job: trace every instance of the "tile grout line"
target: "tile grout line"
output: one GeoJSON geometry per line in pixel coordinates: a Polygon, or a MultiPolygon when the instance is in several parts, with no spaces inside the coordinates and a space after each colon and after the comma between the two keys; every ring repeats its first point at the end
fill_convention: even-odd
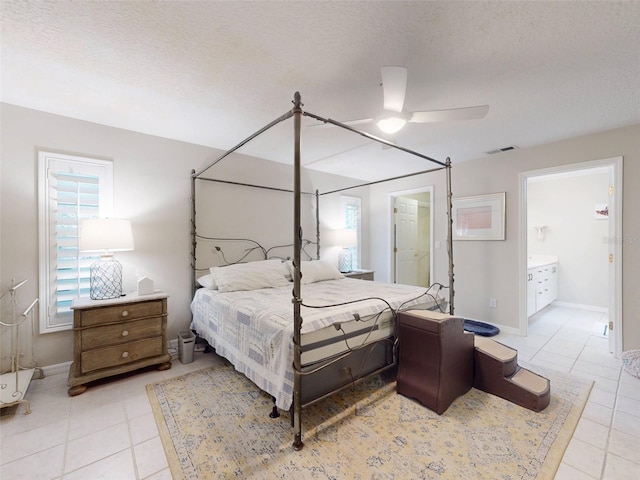
{"type": "Polygon", "coordinates": [[[611,420],[608,431],[607,438],[604,449],[604,455],[603,466],[602,464],[600,479],[604,480],[605,473],[608,459],[609,455],[609,448],[611,436],[616,415],[617,415],[617,410],[619,395],[622,372],[622,368],[620,368],[615,395],[612,415],[611,420]]]}
{"type": "Polygon", "coordinates": [[[67,419],[66,426],[66,431],[63,452],[62,463],[62,467],[60,475],[60,479],[64,479],[65,473],[66,475],[67,458],[69,442],[70,433],[71,429],[71,420],[73,409],[73,396],[69,403],[67,419]]]}

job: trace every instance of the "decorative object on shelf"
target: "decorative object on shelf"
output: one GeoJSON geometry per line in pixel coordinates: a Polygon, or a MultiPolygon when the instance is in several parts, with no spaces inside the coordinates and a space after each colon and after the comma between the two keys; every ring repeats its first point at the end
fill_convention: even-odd
{"type": "Polygon", "coordinates": [[[150,294],[154,292],[154,285],[153,281],[149,278],[145,276],[140,278],[137,283],[138,291],[138,295],[146,295],[150,294]]]}
{"type": "Polygon", "coordinates": [[[130,220],[106,218],[86,219],[82,222],[79,243],[79,250],[85,252],[101,252],[101,259],[93,263],[90,268],[90,298],[96,300],[119,298],[122,294],[122,265],[113,258],[113,252],[120,251],[129,251],[134,249],[134,244],[130,220]]]}
{"type": "Polygon", "coordinates": [[[505,191],[500,193],[454,198],[452,200],[453,240],[505,240],[505,191]]]}
{"type": "Polygon", "coordinates": [[[337,245],[343,247],[339,254],[338,261],[339,272],[345,273],[350,272],[353,267],[353,261],[352,254],[348,247],[357,245],[357,231],[354,229],[342,229],[336,231],[336,235],[335,237],[337,245]]]}

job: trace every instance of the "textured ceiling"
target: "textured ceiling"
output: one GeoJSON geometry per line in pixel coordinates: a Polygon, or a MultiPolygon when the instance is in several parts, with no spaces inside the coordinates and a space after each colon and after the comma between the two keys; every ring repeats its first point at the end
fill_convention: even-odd
{"type": "MultiPolygon", "coordinates": [[[[491,107],[485,119],[431,124],[410,124],[392,139],[399,144],[442,161],[449,155],[454,163],[484,157],[488,151],[514,144],[522,148],[640,122],[640,2],[371,2],[218,2],[211,1],[189,2],[10,2],[2,0],[1,101],[116,127],[223,149],[229,148],[290,109],[294,91],[300,91],[305,110],[336,121],[375,116],[382,107],[381,65],[408,66],[406,110],[432,110],[487,104],[491,107]]],[[[303,163],[314,169],[370,180],[432,167],[427,161],[411,158],[334,127],[312,127],[307,119],[303,122],[303,163]]],[[[275,128],[243,148],[243,153],[287,163],[292,162],[292,122],[275,128]]],[[[372,126],[359,128],[378,134],[372,126]]]]}

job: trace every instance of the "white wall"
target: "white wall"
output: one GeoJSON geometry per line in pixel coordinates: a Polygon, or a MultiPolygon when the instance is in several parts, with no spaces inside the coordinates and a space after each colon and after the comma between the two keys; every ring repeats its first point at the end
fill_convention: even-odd
{"type": "Polygon", "coordinates": [[[559,257],[558,278],[558,301],[587,306],[606,308],[608,304],[608,220],[594,219],[594,209],[596,204],[608,204],[609,174],[603,173],[546,176],[529,182],[527,189],[528,255],[555,255],[559,257]],[[543,240],[539,239],[535,227],[542,225],[546,226],[543,240]]]}
{"type": "MultiPolygon", "coordinates": [[[[171,337],[188,325],[190,295],[190,170],[202,167],[219,154],[217,150],[1,104],[1,137],[0,248],[0,284],[5,289],[12,278],[31,278],[25,297],[37,296],[38,256],[37,192],[37,152],[42,149],[114,160],[115,197],[114,214],[133,220],[136,251],[119,254],[125,270],[124,288],[134,290],[137,273],[153,278],[157,287],[169,292],[169,328],[171,337]]],[[[640,177],[640,124],[536,147],[507,152],[473,161],[454,165],[452,175],[454,197],[503,191],[507,193],[506,242],[454,242],[456,313],[514,328],[518,326],[519,279],[518,275],[519,173],[561,165],[620,156],[624,156],[624,170],[623,249],[623,349],[640,348],[640,298],[635,291],[640,281],[640,216],[637,211],[640,200],[640,192],[635,185],[640,177]],[[488,308],[488,297],[498,298],[498,308],[488,308]]],[[[445,172],[436,172],[370,187],[349,193],[363,198],[363,235],[370,243],[363,243],[363,267],[376,269],[376,279],[389,279],[391,215],[389,193],[433,185],[434,241],[441,245],[432,252],[435,272],[433,281],[447,283],[445,172]]],[[[269,184],[281,182],[288,187],[290,167],[248,158],[249,163],[233,164],[225,174],[251,180],[260,179],[269,184]]],[[[42,366],[69,361],[72,357],[71,331],[36,336],[35,349],[42,366]]],[[[328,185],[352,184],[350,180],[316,173],[304,173],[304,189],[323,189],[328,185]]],[[[322,225],[337,225],[339,198],[337,194],[321,198],[322,225]]],[[[281,228],[264,231],[266,244],[279,239],[281,228]]],[[[229,218],[229,225],[247,224],[245,218],[229,218]]],[[[238,199],[230,198],[220,209],[239,203],[238,199]]]]}
{"type": "MultiPolygon", "coordinates": [[[[453,158],[452,185],[454,197],[506,191],[506,240],[454,242],[456,313],[466,317],[479,319],[518,330],[520,285],[524,280],[519,277],[520,249],[519,228],[519,173],[557,166],[624,156],[623,199],[623,238],[617,240],[622,244],[623,264],[623,349],[640,348],[640,296],[635,292],[640,281],[640,216],[637,209],[640,204],[640,190],[636,186],[640,173],[640,124],[556,142],[551,144],[514,150],[459,164],[453,158]],[[497,298],[497,308],[489,308],[489,298],[497,298]]],[[[371,213],[370,217],[372,237],[371,252],[372,265],[378,277],[388,276],[389,241],[388,196],[390,192],[404,190],[434,184],[434,241],[441,241],[441,249],[434,249],[433,256],[435,263],[434,281],[447,282],[445,175],[441,171],[419,177],[414,177],[371,187],[371,213]]],[[[595,274],[591,279],[597,281],[595,274]]]]}
{"type": "MultiPolygon", "coordinates": [[[[213,149],[58,116],[1,103],[1,152],[0,283],[4,292],[12,279],[30,278],[29,285],[23,288],[24,302],[38,295],[38,233],[37,154],[41,150],[114,160],[114,216],[131,219],[136,249],[116,256],[123,265],[123,287],[125,291],[135,290],[137,275],[145,275],[154,280],[155,287],[169,293],[169,336],[174,339],[178,331],[187,328],[190,320],[191,280],[190,257],[190,175],[192,169],[200,169],[222,153],[213,149]]],[[[215,231],[249,236],[268,246],[293,240],[291,197],[287,194],[278,195],[273,192],[254,191],[249,202],[243,201],[247,190],[240,187],[224,192],[223,198],[214,201],[209,210],[220,215],[215,231]],[[248,219],[244,214],[260,207],[260,215],[248,219]]],[[[245,157],[240,161],[222,162],[215,174],[236,180],[292,188],[291,166],[245,157]]],[[[58,364],[72,360],[72,331],[36,335],[34,347],[40,365],[58,364]]],[[[320,173],[304,171],[302,180],[304,189],[309,191],[353,184],[351,180],[320,173]]],[[[323,225],[337,224],[339,194],[323,197],[320,211],[323,225]]],[[[315,218],[308,202],[305,211],[305,237],[315,236],[315,218]]],[[[368,204],[367,189],[360,189],[351,193],[363,197],[364,209],[368,204]]],[[[199,206],[199,215],[204,216],[209,206],[199,206]]],[[[368,259],[368,244],[363,246],[364,259],[368,259]]]]}

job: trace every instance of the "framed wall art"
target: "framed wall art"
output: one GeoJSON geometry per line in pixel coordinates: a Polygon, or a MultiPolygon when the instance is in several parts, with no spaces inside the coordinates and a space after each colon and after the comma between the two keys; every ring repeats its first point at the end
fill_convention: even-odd
{"type": "Polygon", "coordinates": [[[453,240],[505,240],[505,192],[457,198],[452,198],[453,240]]]}

